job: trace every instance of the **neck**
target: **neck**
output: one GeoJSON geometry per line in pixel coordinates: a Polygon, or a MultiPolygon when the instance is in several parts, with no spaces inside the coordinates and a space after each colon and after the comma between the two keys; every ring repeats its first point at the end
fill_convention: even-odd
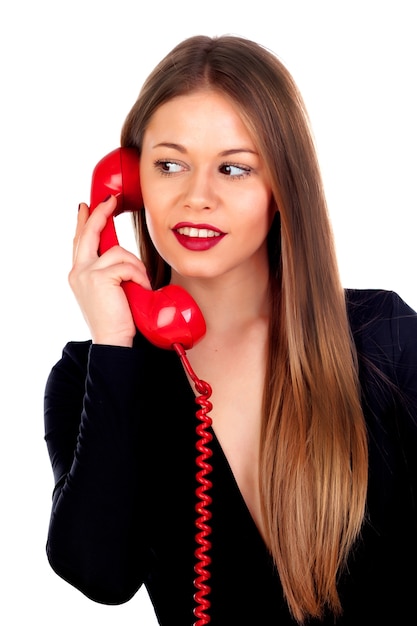
{"type": "Polygon", "coordinates": [[[171,282],[185,288],[196,301],[202,312],[206,322],[208,334],[222,335],[240,333],[255,321],[269,319],[270,309],[270,298],[269,279],[267,274],[254,277],[246,276],[238,280],[228,276],[212,279],[197,279],[180,276],[173,273],[171,282]]]}

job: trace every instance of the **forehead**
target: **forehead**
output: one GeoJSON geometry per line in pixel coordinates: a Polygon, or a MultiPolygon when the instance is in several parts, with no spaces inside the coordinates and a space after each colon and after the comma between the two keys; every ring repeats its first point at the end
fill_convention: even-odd
{"type": "Polygon", "coordinates": [[[162,135],[168,135],[174,137],[193,137],[203,140],[215,139],[233,140],[233,138],[243,140],[247,143],[254,145],[254,142],[244,117],[238,105],[229,97],[218,91],[210,89],[205,89],[192,92],[188,94],[177,96],[159,106],[152,115],[147,126],[144,139],[156,140],[162,135]]]}

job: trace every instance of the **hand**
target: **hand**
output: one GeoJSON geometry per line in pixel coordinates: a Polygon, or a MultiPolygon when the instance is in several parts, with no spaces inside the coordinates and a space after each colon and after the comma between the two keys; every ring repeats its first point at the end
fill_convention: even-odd
{"type": "Polygon", "coordinates": [[[82,202],[78,214],[77,225],[73,245],[73,265],[69,275],[69,282],[91,332],[93,343],[131,347],[136,331],[127,299],[121,284],[124,281],[133,281],[147,289],[151,288],[144,264],[133,254],[119,246],[114,246],[99,257],[98,252],[100,234],[108,219],[116,209],[116,200],[113,196],[97,206],[89,217],[89,207],[82,202]]]}

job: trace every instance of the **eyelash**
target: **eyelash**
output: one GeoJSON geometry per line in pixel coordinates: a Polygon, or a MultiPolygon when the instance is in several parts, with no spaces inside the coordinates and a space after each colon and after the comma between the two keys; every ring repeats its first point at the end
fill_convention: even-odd
{"type": "Polygon", "coordinates": [[[223,163],[220,169],[230,168],[235,168],[242,171],[241,172],[241,173],[234,176],[228,176],[233,180],[238,180],[246,177],[251,175],[252,171],[252,169],[246,166],[244,166],[234,163],[223,163]]]}
{"type": "MultiPolygon", "coordinates": [[[[174,173],[164,170],[164,166],[165,167],[169,165],[177,165],[181,167],[182,167],[181,164],[171,160],[167,159],[159,159],[154,162],[154,166],[159,172],[162,176],[170,176],[174,173]]],[[[176,173],[175,171],[174,174],[176,173]]]]}
{"type": "MultiPolygon", "coordinates": [[[[235,168],[242,171],[240,172],[242,173],[232,176],[224,174],[232,180],[238,180],[246,177],[251,175],[252,169],[249,167],[230,162],[220,164],[219,170],[222,174],[226,168],[235,168]]],[[[163,169],[167,166],[172,165],[176,165],[180,167],[184,166],[180,163],[170,159],[159,159],[154,162],[154,166],[159,172],[162,176],[166,176],[168,177],[176,174],[178,172],[170,172],[163,169]]]]}

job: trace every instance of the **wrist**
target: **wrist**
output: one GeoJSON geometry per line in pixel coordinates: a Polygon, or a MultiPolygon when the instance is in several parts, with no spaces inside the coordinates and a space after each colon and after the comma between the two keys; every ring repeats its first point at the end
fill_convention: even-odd
{"type": "Polygon", "coordinates": [[[110,336],[106,335],[107,336],[97,336],[92,338],[92,345],[102,345],[118,347],[122,347],[131,348],[133,345],[133,337],[114,336],[110,336]]]}

